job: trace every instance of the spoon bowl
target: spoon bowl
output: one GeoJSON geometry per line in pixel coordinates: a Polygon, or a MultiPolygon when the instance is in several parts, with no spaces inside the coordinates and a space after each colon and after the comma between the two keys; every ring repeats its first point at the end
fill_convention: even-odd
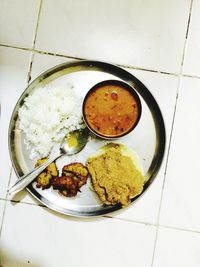
{"type": "Polygon", "coordinates": [[[86,144],[88,139],[89,131],[86,127],[85,129],[81,130],[76,130],[66,135],[61,143],[60,149],[63,154],[71,155],[75,154],[79,152],[83,149],[86,144]]]}

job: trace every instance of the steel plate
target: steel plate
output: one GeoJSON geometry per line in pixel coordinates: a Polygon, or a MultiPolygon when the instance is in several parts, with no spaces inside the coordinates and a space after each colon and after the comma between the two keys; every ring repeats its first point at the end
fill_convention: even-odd
{"type": "MultiPolygon", "coordinates": [[[[143,191],[140,195],[141,197],[153,181],[161,165],[164,155],[166,138],[165,133],[165,128],[163,118],[159,107],[153,96],[143,83],[134,76],[125,70],[117,66],[102,62],[81,60],[83,61],[73,61],[62,64],[48,70],[42,74],[31,83],[20,97],[15,107],[11,118],[9,130],[9,147],[10,155],[16,174],[19,177],[33,169],[35,163],[29,159],[29,153],[24,142],[24,135],[17,128],[18,112],[19,108],[23,105],[25,97],[29,95],[32,91],[41,86],[51,83],[55,86],[58,82],[65,83],[73,83],[75,92],[82,98],[94,84],[107,79],[116,79],[121,80],[131,85],[137,92],[140,98],[142,106],[142,115],[138,125],[131,133],[126,136],[119,139],[115,142],[126,145],[136,151],[141,159],[143,166],[145,178],[145,183],[143,191]]],[[[64,214],[80,217],[86,217],[102,215],[121,209],[121,205],[109,206],[102,205],[97,196],[89,187],[90,179],[82,188],[82,192],[73,198],[66,198],[59,195],[57,191],[52,189],[43,190],[36,188],[34,182],[26,188],[33,196],[49,208],[64,214]]],[[[65,156],[57,162],[58,167],[67,162],[80,161],[84,163],[89,156],[95,153],[98,148],[104,145],[106,141],[91,137],[85,148],[78,155],[70,157],[65,156]]],[[[134,202],[139,196],[137,196],[131,201],[134,202]]]]}

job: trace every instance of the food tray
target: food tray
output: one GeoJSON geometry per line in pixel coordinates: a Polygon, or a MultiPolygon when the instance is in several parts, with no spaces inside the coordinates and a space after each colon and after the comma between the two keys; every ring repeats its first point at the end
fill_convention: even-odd
{"type": "MultiPolygon", "coordinates": [[[[68,62],[54,67],[48,70],[35,79],[27,88],[20,97],[15,107],[11,118],[9,130],[9,150],[13,166],[18,177],[22,176],[33,169],[35,163],[29,159],[29,155],[30,151],[26,148],[24,135],[20,131],[16,131],[16,125],[18,118],[18,110],[23,104],[25,99],[34,89],[51,83],[54,87],[58,83],[68,83],[73,84],[75,92],[78,96],[84,97],[88,90],[95,84],[104,80],[111,79],[121,80],[131,85],[137,92],[140,98],[142,106],[142,115],[138,125],[131,133],[113,142],[123,144],[134,150],[138,155],[142,162],[145,179],[145,183],[143,191],[140,195],[131,200],[133,202],[145,192],[155,178],[163,159],[166,139],[165,134],[165,128],[163,118],[159,107],[153,96],[143,83],[134,76],[125,70],[117,66],[103,62],[82,60],[68,62]]],[[[57,191],[51,188],[46,190],[36,188],[35,183],[30,184],[27,189],[33,196],[49,208],[61,213],[73,216],[82,217],[86,217],[102,215],[121,209],[120,205],[109,206],[102,205],[96,193],[91,190],[90,185],[91,181],[88,179],[87,184],[81,188],[81,192],[76,197],[68,198],[59,195],[57,191]]],[[[57,161],[58,167],[64,164],[77,161],[84,163],[88,157],[93,155],[97,150],[109,141],[95,138],[92,134],[86,146],[79,154],[71,156],[65,156],[57,161]]]]}

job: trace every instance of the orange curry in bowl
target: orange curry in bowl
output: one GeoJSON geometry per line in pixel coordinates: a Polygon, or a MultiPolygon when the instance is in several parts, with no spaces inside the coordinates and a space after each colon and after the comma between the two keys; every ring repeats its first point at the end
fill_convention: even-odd
{"type": "Polygon", "coordinates": [[[131,131],[135,127],[139,120],[141,113],[141,105],[140,100],[138,96],[132,87],[125,83],[117,80],[109,80],[100,83],[94,86],[87,94],[84,100],[83,107],[83,115],[86,123],[90,129],[98,135],[102,137],[114,138],[122,136],[131,131]]]}

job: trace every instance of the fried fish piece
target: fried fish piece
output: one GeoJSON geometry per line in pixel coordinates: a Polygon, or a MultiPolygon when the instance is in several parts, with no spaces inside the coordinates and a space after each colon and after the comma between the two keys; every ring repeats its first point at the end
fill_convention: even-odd
{"type": "Polygon", "coordinates": [[[54,189],[58,189],[62,195],[72,197],[72,196],[76,196],[81,187],[86,183],[88,174],[87,168],[81,163],[70,163],[72,164],[65,165],[62,170],[62,176],[60,177],[56,177],[51,180],[51,183],[54,189]]]}
{"type": "Polygon", "coordinates": [[[59,177],[56,177],[51,180],[51,183],[54,189],[58,189],[59,190],[61,194],[71,197],[72,196],[76,196],[78,191],[79,191],[78,180],[78,178],[72,173],[68,173],[63,176],[59,177]]]}
{"type": "Polygon", "coordinates": [[[88,170],[87,169],[82,163],[76,162],[77,163],[72,163],[64,166],[62,170],[62,174],[65,174],[67,172],[73,172],[78,178],[78,182],[79,188],[86,183],[88,174],[88,170]]]}
{"type": "MultiPolygon", "coordinates": [[[[36,186],[37,188],[48,189],[50,186],[51,188],[51,181],[52,177],[57,177],[58,175],[58,171],[55,163],[53,161],[43,172],[36,177],[36,186]]],[[[35,167],[37,167],[44,163],[47,159],[48,158],[42,158],[44,159],[39,159],[36,163],[35,167]]]]}
{"type": "Polygon", "coordinates": [[[36,181],[36,187],[38,188],[47,189],[52,186],[51,185],[50,181],[52,177],[48,172],[43,172],[37,176],[36,181]]]}
{"type": "Polygon", "coordinates": [[[77,176],[86,176],[88,175],[88,171],[86,167],[81,163],[77,162],[73,163],[72,163],[64,166],[62,171],[63,173],[67,171],[70,171],[76,173],[77,176]]]}
{"type": "Polygon", "coordinates": [[[104,204],[108,204],[113,205],[120,203],[124,207],[130,203],[132,198],[138,195],[142,192],[144,183],[144,177],[141,173],[136,167],[131,157],[126,155],[122,153],[125,147],[121,145],[111,143],[103,147],[100,153],[95,156],[88,159],[86,165],[91,176],[93,187],[100,199],[104,204]]]}

